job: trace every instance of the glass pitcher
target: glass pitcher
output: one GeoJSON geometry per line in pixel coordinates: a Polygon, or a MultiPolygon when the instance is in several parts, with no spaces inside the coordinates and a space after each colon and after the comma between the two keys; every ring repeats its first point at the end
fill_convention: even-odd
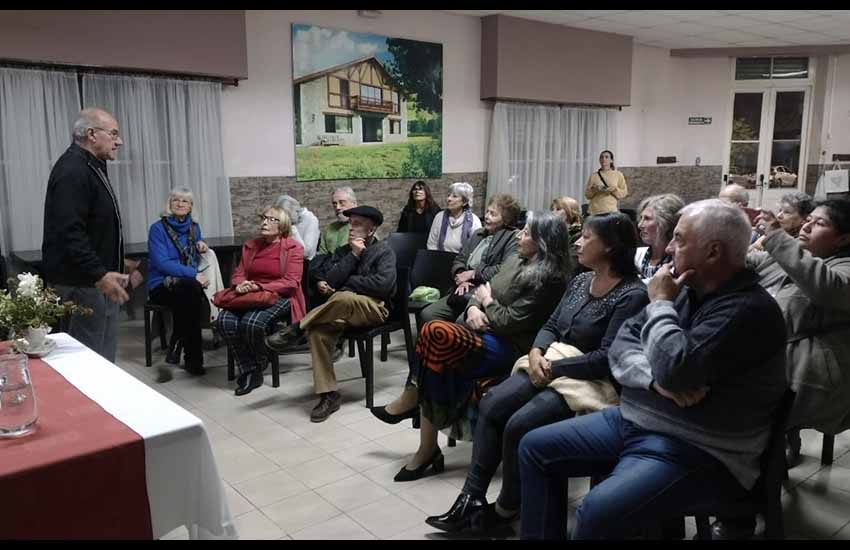
{"type": "Polygon", "coordinates": [[[34,390],[27,365],[28,359],[26,355],[18,353],[0,353],[0,438],[10,438],[22,436],[34,431],[38,415],[34,390]]]}

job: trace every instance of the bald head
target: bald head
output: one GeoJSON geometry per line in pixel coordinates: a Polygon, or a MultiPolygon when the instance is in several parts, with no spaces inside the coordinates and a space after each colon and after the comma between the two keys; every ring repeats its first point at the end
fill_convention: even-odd
{"type": "Polygon", "coordinates": [[[749,200],[749,195],[746,188],[737,184],[729,184],[720,191],[718,198],[728,203],[733,204],[739,207],[747,207],[749,200]]]}

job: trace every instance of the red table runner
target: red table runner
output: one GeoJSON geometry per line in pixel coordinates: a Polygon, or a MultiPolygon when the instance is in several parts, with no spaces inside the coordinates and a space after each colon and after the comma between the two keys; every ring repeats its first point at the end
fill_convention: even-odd
{"type": "Polygon", "coordinates": [[[151,519],[146,483],[144,441],[138,434],[116,419],[41,360],[29,359],[28,365],[35,391],[39,417],[35,433],[16,439],[0,440],[0,539],[81,539],[152,539],[151,519]]]}

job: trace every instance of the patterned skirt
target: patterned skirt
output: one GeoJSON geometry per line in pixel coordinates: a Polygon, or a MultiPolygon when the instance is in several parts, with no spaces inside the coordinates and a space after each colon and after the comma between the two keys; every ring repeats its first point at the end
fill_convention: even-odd
{"type": "Polygon", "coordinates": [[[422,328],[415,348],[421,364],[418,379],[418,390],[422,414],[439,430],[448,430],[447,435],[456,439],[471,440],[477,413],[477,401],[482,396],[476,391],[507,376],[516,358],[510,342],[489,332],[482,334],[476,333],[461,325],[446,321],[429,321],[422,328]]]}

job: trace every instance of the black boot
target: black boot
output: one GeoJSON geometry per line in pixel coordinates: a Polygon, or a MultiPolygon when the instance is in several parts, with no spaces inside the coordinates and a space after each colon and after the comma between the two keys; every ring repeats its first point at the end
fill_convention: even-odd
{"type": "Polygon", "coordinates": [[[180,364],[181,355],[182,351],[182,341],[179,339],[173,339],[169,348],[165,359],[166,363],[178,365],[180,364]]]}
{"type": "Polygon", "coordinates": [[[461,493],[452,506],[446,513],[438,516],[430,516],[425,520],[428,525],[447,532],[456,532],[467,529],[471,526],[472,517],[478,512],[482,511],[487,505],[486,500],[481,498],[471,496],[465,493],[461,493]]]}

